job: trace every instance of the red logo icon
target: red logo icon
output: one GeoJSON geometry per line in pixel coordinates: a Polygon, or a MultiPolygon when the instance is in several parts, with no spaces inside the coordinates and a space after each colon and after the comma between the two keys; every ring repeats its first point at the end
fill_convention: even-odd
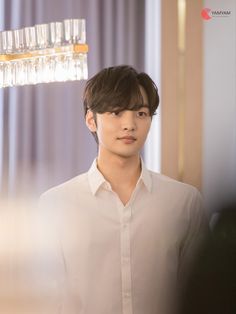
{"type": "Polygon", "coordinates": [[[211,9],[207,8],[205,8],[201,11],[201,15],[203,19],[208,20],[212,18],[211,13],[211,9]]]}

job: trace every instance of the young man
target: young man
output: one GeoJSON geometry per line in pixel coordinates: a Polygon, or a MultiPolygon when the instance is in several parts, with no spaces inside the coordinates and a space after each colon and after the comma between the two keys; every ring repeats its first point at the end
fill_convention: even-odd
{"type": "Polygon", "coordinates": [[[61,283],[64,290],[62,301],[63,313],[110,314],[164,314],[173,312],[177,287],[189,265],[194,249],[203,230],[205,222],[199,193],[195,188],[147,170],[140,156],[140,152],[150,129],[152,118],[159,104],[159,98],[156,86],[147,74],[139,72],[128,66],[119,66],[104,69],[87,82],[84,95],[85,122],[96,139],[98,146],[98,154],[89,171],[45,193],[41,198],[43,209],[47,208],[51,230],[56,226],[57,232],[49,239],[54,239],[58,246],[53,260],[54,266],[46,279],[61,283]]]}

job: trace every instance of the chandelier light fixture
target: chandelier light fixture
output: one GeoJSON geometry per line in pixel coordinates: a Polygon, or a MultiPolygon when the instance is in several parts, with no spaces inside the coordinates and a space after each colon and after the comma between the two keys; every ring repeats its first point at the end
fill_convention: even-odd
{"type": "Polygon", "coordinates": [[[88,47],[86,43],[85,19],[67,19],[62,22],[54,22],[47,24],[41,24],[30,27],[26,27],[21,29],[2,31],[0,33],[0,88],[24,85],[43,83],[69,81],[87,79],[88,75],[87,64],[87,57],[88,47]]]}

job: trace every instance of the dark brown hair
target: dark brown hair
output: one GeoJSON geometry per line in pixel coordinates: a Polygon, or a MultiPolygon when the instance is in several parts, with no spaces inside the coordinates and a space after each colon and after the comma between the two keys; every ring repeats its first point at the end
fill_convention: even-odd
{"type": "Polygon", "coordinates": [[[139,87],[142,86],[147,94],[149,111],[151,117],[154,115],[159,103],[158,89],[152,79],[144,72],[139,73],[133,68],[126,65],[116,66],[103,69],[89,80],[86,85],[83,98],[84,104],[84,110],[85,116],[89,108],[94,114],[99,113],[127,110],[138,110],[143,104],[143,99],[139,87]]]}

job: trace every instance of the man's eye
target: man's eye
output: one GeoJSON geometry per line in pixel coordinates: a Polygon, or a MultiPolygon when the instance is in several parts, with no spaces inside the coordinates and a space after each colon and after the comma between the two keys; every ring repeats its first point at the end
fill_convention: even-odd
{"type": "Polygon", "coordinates": [[[148,113],[143,111],[138,111],[137,113],[138,117],[147,117],[148,115],[148,113]]]}
{"type": "Polygon", "coordinates": [[[121,111],[113,111],[115,112],[111,112],[109,113],[113,116],[119,116],[120,112],[121,111]]]}

